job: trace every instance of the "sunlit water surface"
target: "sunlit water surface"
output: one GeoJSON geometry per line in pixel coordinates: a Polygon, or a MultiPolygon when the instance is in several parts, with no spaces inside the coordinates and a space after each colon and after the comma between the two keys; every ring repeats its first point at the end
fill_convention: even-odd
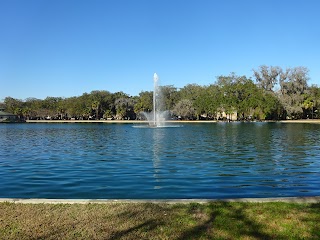
{"type": "Polygon", "coordinates": [[[181,127],[167,128],[137,128],[130,124],[92,124],[88,123],[50,124],[0,124],[0,198],[69,198],[73,199],[86,198],[109,199],[176,199],[203,198],[207,199],[226,198],[260,197],[311,196],[320,195],[320,125],[314,124],[248,123],[221,123],[185,124],[181,127]]]}

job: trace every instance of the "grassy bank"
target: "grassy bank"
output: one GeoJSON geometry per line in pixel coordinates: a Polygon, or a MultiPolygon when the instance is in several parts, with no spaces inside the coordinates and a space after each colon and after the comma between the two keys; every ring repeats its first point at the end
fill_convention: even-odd
{"type": "Polygon", "coordinates": [[[213,202],[204,204],[194,203],[182,204],[152,203],[116,203],[94,204],[32,204],[0,203],[0,239],[320,239],[320,204],[292,203],[285,203],[275,202],[271,203],[219,202],[213,202]]]}

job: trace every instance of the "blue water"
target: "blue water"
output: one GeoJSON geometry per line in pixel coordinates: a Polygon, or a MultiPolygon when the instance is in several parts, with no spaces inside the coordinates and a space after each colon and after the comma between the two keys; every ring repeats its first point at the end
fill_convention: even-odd
{"type": "Polygon", "coordinates": [[[252,123],[221,123],[185,124],[181,127],[171,128],[134,128],[132,124],[81,123],[55,124],[0,124],[0,198],[50,198],[145,199],[178,199],[201,198],[212,199],[221,198],[311,196],[320,195],[320,125],[314,124],[252,123]]]}

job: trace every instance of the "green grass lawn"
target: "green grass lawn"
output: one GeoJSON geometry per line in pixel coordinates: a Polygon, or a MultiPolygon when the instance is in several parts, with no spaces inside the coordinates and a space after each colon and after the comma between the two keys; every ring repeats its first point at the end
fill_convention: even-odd
{"type": "Polygon", "coordinates": [[[320,239],[320,204],[292,203],[284,203],[276,202],[270,203],[216,202],[202,204],[196,203],[177,204],[159,203],[115,203],[93,204],[32,204],[0,203],[0,239],[182,239],[316,239],[320,239]]]}

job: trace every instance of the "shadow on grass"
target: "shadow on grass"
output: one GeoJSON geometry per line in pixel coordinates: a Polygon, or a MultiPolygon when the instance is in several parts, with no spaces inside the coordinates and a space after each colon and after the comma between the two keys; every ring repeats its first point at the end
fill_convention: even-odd
{"type": "MultiPolygon", "coordinates": [[[[208,204],[208,214],[209,218],[205,221],[186,231],[178,238],[179,240],[188,239],[197,239],[202,238],[209,239],[220,238],[218,239],[224,238],[228,239],[233,238],[246,237],[258,239],[274,239],[274,236],[267,234],[264,230],[265,226],[254,221],[249,219],[245,213],[245,205],[241,204],[234,205],[236,204],[232,203],[232,204],[225,202],[217,202],[208,204]]],[[[196,207],[191,207],[190,213],[196,210],[196,207]]]]}
{"type": "Polygon", "coordinates": [[[146,205],[143,210],[148,217],[144,218],[141,209],[136,211],[122,212],[121,219],[136,219],[136,222],[130,222],[127,227],[113,233],[110,239],[125,239],[129,238],[152,239],[163,238],[183,240],[186,239],[268,239],[280,239],[295,238],[299,237],[300,231],[307,231],[306,235],[312,239],[320,239],[320,228],[318,222],[320,222],[320,204],[300,205],[283,205],[282,203],[260,204],[213,202],[208,204],[203,204],[193,203],[185,205],[179,205],[172,207],[165,205],[146,205]],[[297,210],[299,222],[308,226],[307,230],[300,226],[295,226],[295,220],[291,221],[283,218],[291,214],[297,210]],[[288,221],[289,227],[283,231],[277,231],[287,224],[282,221],[288,221]],[[169,217],[167,220],[161,217],[164,212],[168,213],[169,217]],[[167,230],[164,233],[158,230],[163,228],[167,230]],[[158,237],[157,233],[161,233],[161,237],[158,237]],[[291,232],[292,228],[297,230],[291,232]],[[308,214],[303,215],[304,211],[308,214]]]}
{"type": "MultiPolygon", "coordinates": [[[[146,231],[151,231],[163,224],[155,220],[149,220],[145,222],[133,227],[127,229],[122,231],[117,232],[110,237],[111,240],[113,240],[122,239],[128,235],[133,236],[131,235],[135,235],[135,232],[141,232],[142,230],[148,232],[146,231]]],[[[139,237],[137,236],[142,234],[139,234],[135,237],[139,237]]]]}
{"type": "Polygon", "coordinates": [[[320,239],[320,203],[311,204],[283,203],[243,203],[213,202],[206,204],[195,203],[185,204],[121,204],[99,205],[59,205],[55,206],[47,205],[40,206],[26,205],[0,205],[0,228],[4,228],[0,232],[0,238],[7,239],[110,239],[114,240],[123,239],[250,239],[320,239]]]}
{"type": "Polygon", "coordinates": [[[117,230],[111,234],[110,238],[107,238],[111,240],[126,239],[139,239],[143,238],[148,235],[153,236],[157,229],[166,224],[161,217],[163,212],[168,212],[168,206],[164,206],[157,204],[148,203],[143,205],[137,204],[135,208],[129,210],[123,211],[118,215],[119,219],[126,220],[126,223],[122,222],[124,225],[122,230],[117,230]]]}
{"type": "Polygon", "coordinates": [[[309,217],[304,219],[304,221],[309,223],[308,225],[313,225],[309,222],[313,222],[315,223],[311,229],[310,230],[311,233],[314,239],[320,239],[320,203],[314,203],[313,205],[312,203],[308,209],[308,210],[311,214],[307,215],[310,216],[315,216],[313,217],[309,217]]]}

